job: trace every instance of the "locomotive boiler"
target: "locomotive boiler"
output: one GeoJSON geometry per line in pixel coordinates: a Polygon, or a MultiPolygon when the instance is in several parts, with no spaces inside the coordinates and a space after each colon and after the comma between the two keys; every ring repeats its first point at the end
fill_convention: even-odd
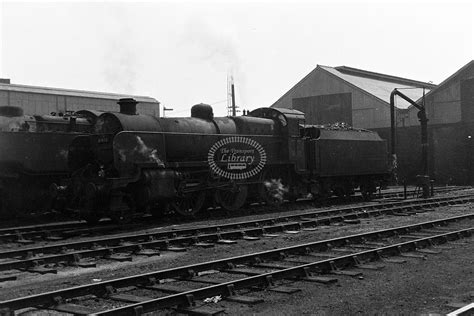
{"type": "Polygon", "coordinates": [[[327,196],[332,194],[349,195],[358,186],[367,197],[375,190],[375,186],[386,178],[388,174],[386,143],[375,133],[366,130],[304,125],[304,113],[292,109],[262,108],[255,110],[244,116],[214,118],[210,105],[198,104],[191,109],[191,118],[160,118],[136,113],[136,102],[132,99],[120,99],[120,112],[104,112],[97,117],[94,135],[84,135],[76,137],[69,148],[68,163],[73,177],[53,186],[53,196],[69,201],[69,207],[80,211],[83,217],[90,221],[97,221],[102,215],[122,220],[137,211],[149,211],[156,215],[160,215],[169,210],[184,216],[193,215],[209,205],[218,205],[230,211],[236,211],[249,201],[263,201],[273,205],[281,203],[283,198],[292,199],[311,193],[316,197],[327,196]]]}
{"type": "Polygon", "coordinates": [[[90,133],[94,125],[97,112],[87,111],[82,111],[73,115],[58,116],[54,115],[24,115],[22,108],[10,106],[0,106],[0,217],[7,218],[22,216],[32,211],[39,212],[50,208],[50,196],[48,187],[51,183],[68,176],[69,171],[67,163],[67,158],[69,145],[75,136],[85,133],[90,133]]]}

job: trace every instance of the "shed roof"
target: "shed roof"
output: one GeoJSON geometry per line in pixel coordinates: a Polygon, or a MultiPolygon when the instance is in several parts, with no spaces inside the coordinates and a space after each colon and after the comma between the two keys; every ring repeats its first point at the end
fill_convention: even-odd
{"type": "MultiPolygon", "coordinates": [[[[395,88],[400,89],[407,89],[401,91],[413,100],[419,100],[423,94],[423,86],[426,94],[437,85],[433,84],[390,75],[373,72],[345,66],[334,67],[319,65],[316,68],[303,78],[273,104],[272,107],[280,100],[297,88],[301,83],[310,78],[310,75],[316,71],[322,70],[343,81],[356,89],[358,89],[364,93],[376,98],[389,105],[390,101],[390,94],[395,88]]],[[[410,104],[401,98],[395,98],[396,102],[395,106],[400,109],[406,109],[410,107],[410,104]]]]}
{"type": "Polygon", "coordinates": [[[434,93],[440,89],[441,89],[453,80],[459,77],[461,74],[472,66],[474,66],[474,60],[472,60],[458,70],[453,74],[443,81],[428,93],[425,96],[425,97],[434,93]]]}
{"type": "MultiPolygon", "coordinates": [[[[423,96],[423,88],[425,88],[425,93],[436,87],[436,85],[419,81],[372,72],[344,66],[334,67],[322,66],[318,65],[318,67],[334,75],[355,87],[363,90],[368,93],[389,104],[390,102],[390,94],[394,89],[403,90],[403,94],[416,101],[423,96]]],[[[406,109],[410,107],[410,103],[397,97],[395,106],[400,109],[406,109]]]]}
{"type": "Polygon", "coordinates": [[[89,98],[104,99],[117,99],[129,97],[133,97],[137,102],[159,103],[157,100],[151,97],[143,96],[135,96],[119,94],[111,93],[89,91],[68,89],[46,87],[23,85],[16,84],[0,83],[0,90],[7,91],[33,93],[54,95],[69,96],[89,98]]]}

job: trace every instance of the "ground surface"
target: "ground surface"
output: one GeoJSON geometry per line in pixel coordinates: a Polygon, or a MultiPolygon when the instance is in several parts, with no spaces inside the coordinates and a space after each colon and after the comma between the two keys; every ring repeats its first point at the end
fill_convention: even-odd
{"type": "MultiPolygon", "coordinates": [[[[382,271],[363,271],[363,278],[338,277],[339,283],[331,285],[319,285],[314,283],[298,282],[288,285],[302,290],[297,293],[289,295],[265,291],[251,292],[246,295],[264,298],[264,303],[252,306],[238,304],[221,301],[214,305],[225,307],[228,314],[235,315],[397,315],[416,315],[434,313],[446,313],[453,309],[445,305],[453,302],[474,303],[474,238],[470,238],[466,244],[456,246],[437,255],[428,255],[427,260],[409,259],[403,264],[386,264],[382,271]]],[[[185,253],[174,253],[164,252],[158,257],[140,257],[130,263],[111,263],[107,261],[100,262],[97,268],[80,269],[74,268],[61,268],[57,275],[29,276],[21,276],[18,281],[0,283],[0,300],[4,300],[87,283],[99,280],[105,280],[237,255],[292,245],[410,224],[474,212],[474,204],[439,208],[434,211],[410,216],[383,216],[376,218],[363,219],[359,225],[344,225],[322,226],[316,231],[289,235],[284,233],[278,237],[250,242],[241,240],[235,245],[219,245],[209,249],[191,248],[185,253]]],[[[262,215],[253,215],[237,219],[240,221],[253,219],[262,215]]],[[[230,220],[218,220],[224,222],[230,220]]]]}

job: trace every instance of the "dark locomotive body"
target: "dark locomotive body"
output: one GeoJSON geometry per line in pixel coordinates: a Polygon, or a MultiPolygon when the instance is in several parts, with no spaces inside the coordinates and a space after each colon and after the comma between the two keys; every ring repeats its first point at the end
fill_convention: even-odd
{"type": "Polygon", "coordinates": [[[98,112],[83,111],[79,114],[62,116],[48,115],[37,116],[23,115],[22,108],[5,106],[0,108],[0,146],[1,150],[0,157],[0,218],[20,216],[28,212],[45,210],[51,207],[48,188],[50,184],[70,175],[67,161],[69,145],[76,136],[91,132],[98,112]]]}
{"type": "Polygon", "coordinates": [[[270,204],[279,204],[283,198],[292,200],[310,193],[316,198],[336,194],[340,196],[352,194],[355,188],[360,187],[363,194],[367,197],[375,190],[376,185],[385,180],[389,173],[386,143],[376,133],[364,130],[340,127],[304,126],[304,113],[289,109],[263,108],[252,111],[247,116],[214,118],[210,106],[202,104],[193,106],[191,118],[160,118],[136,114],[134,100],[122,100],[120,113],[109,112],[103,113],[97,118],[94,135],[76,137],[69,149],[68,159],[72,177],[56,187],[54,195],[70,202],[69,207],[80,210],[88,220],[93,221],[103,216],[122,218],[128,217],[133,212],[146,210],[158,215],[170,209],[182,215],[192,215],[210,205],[219,205],[228,210],[235,211],[248,202],[263,200],[270,204]]]}
{"type": "Polygon", "coordinates": [[[386,142],[380,138],[377,133],[362,129],[355,129],[342,126],[304,126],[303,133],[307,136],[306,153],[307,168],[311,171],[311,179],[318,179],[317,184],[318,190],[323,196],[331,192],[339,196],[351,195],[355,187],[360,187],[361,192],[365,197],[369,197],[371,193],[375,192],[375,186],[388,175],[387,168],[388,164],[386,142]]]}

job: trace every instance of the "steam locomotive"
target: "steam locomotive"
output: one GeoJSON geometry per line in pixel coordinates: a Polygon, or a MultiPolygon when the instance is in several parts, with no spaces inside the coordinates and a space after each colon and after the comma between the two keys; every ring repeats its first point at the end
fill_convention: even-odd
{"type": "Polygon", "coordinates": [[[214,117],[211,105],[201,104],[193,105],[190,118],[160,118],[136,113],[135,99],[120,99],[120,112],[104,112],[97,116],[94,126],[94,133],[75,136],[69,144],[67,152],[68,177],[51,185],[50,194],[58,201],[62,201],[66,208],[79,211],[82,217],[93,223],[105,215],[118,220],[128,219],[132,213],[147,211],[158,217],[169,211],[186,216],[191,216],[213,204],[233,212],[252,201],[263,201],[271,205],[278,205],[285,199],[292,200],[310,194],[316,198],[325,197],[334,194],[340,196],[351,195],[358,186],[365,197],[370,197],[380,183],[386,180],[390,174],[386,142],[375,133],[367,130],[351,128],[343,125],[333,126],[306,125],[304,113],[292,109],[270,108],[259,108],[244,116],[226,117],[214,117]]]}
{"type": "Polygon", "coordinates": [[[76,136],[92,132],[98,112],[94,111],[80,111],[72,114],[62,115],[25,115],[20,107],[8,106],[0,106],[0,218],[8,218],[21,215],[30,212],[32,207],[36,211],[47,210],[52,205],[48,187],[52,182],[57,181],[69,175],[69,169],[67,163],[67,159],[69,144],[76,136]]]}

